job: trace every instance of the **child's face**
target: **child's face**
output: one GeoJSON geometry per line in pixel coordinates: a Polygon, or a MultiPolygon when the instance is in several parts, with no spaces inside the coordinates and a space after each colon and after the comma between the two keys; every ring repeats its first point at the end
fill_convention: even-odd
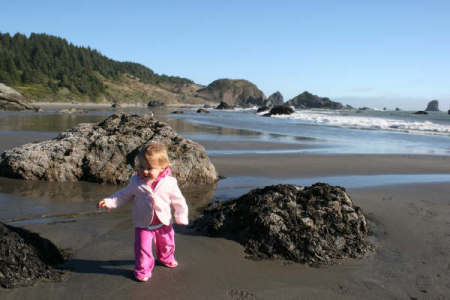
{"type": "Polygon", "coordinates": [[[163,168],[159,168],[161,167],[154,165],[156,166],[149,165],[147,161],[145,159],[139,160],[139,165],[137,169],[138,176],[142,179],[148,182],[151,182],[155,180],[163,170],[163,168]]]}

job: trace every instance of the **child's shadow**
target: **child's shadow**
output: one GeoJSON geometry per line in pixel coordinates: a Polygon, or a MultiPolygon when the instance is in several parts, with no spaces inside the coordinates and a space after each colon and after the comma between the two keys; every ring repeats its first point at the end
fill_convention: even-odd
{"type": "Polygon", "coordinates": [[[133,269],[134,265],[134,260],[104,260],[106,261],[98,260],[72,259],[69,259],[63,266],[63,269],[67,270],[73,273],[94,274],[106,274],[111,275],[122,276],[129,279],[134,279],[133,269]]]}

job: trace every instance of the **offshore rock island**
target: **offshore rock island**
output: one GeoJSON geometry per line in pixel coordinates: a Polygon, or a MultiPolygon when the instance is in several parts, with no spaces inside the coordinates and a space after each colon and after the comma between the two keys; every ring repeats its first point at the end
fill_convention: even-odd
{"type": "Polygon", "coordinates": [[[321,97],[317,96],[305,91],[292,99],[286,102],[287,105],[291,105],[297,108],[303,109],[314,108],[339,109],[343,109],[345,107],[341,103],[335,102],[326,97],[321,97]]]}

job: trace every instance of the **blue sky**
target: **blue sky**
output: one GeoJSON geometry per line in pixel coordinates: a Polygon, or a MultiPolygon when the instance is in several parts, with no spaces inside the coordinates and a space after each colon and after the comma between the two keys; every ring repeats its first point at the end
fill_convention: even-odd
{"type": "Polygon", "coordinates": [[[256,84],[267,96],[279,90],[287,100],[306,90],[318,95],[358,107],[362,106],[410,109],[424,109],[428,100],[439,99],[441,111],[450,109],[450,1],[250,1],[155,1],[43,1],[3,1],[0,12],[0,33],[45,33],[62,37],[77,45],[90,47],[115,60],[138,62],[161,74],[182,76],[204,85],[220,78],[246,79],[256,84]]]}

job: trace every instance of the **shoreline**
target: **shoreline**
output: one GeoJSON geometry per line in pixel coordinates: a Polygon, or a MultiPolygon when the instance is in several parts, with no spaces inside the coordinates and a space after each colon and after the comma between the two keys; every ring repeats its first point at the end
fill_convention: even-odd
{"type": "MultiPolygon", "coordinates": [[[[30,104],[39,106],[50,107],[57,107],[61,106],[72,107],[92,107],[105,108],[109,108],[115,103],[87,103],[81,102],[77,103],[57,102],[31,102],[30,104]]],[[[166,105],[162,107],[201,107],[204,105],[202,104],[166,104],[166,105]]],[[[147,108],[147,104],[145,103],[138,104],[126,103],[119,103],[121,107],[125,108],[132,107],[142,107],[147,108]]]]}

